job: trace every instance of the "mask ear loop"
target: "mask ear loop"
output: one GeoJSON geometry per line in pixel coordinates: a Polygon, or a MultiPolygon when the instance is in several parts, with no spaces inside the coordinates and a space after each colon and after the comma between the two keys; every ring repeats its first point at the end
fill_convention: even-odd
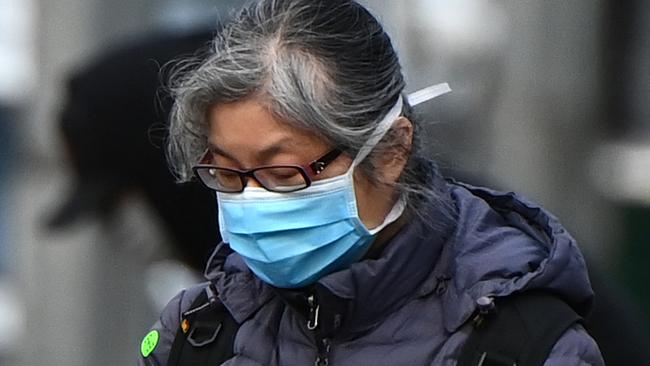
{"type": "Polygon", "coordinates": [[[350,168],[351,169],[358,165],[370,152],[387,132],[401,113],[403,105],[403,101],[401,96],[400,96],[395,104],[378,124],[372,134],[359,151],[351,165],[350,168]]]}
{"type": "MultiPolygon", "coordinates": [[[[378,124],[370,137],[359,151],[348,171],[349,172],[368,156],[370,152],[391,128],[393,124],[399,117],[402,111],[403,103],[401,95],[395,104],[378,124]]],[[[424,102],[431,100],[452,91],[447,83],[441,83],[419,90],[408,95],[407,100],[411,106],[416,106],[424,102]]]]}
{"type": "Polygon", "coordinates": [[[433,85],[409,94],[407,97],[408,102],[410,106],[414,107],[422,103],[436,98],[440,96],[448,93],[452,91],[448,84],[449,83],[442,83],[433,85]]]}
{"type": "MultiPolygon", "coordinates": [[[[360,163],[370,152],[389,130],[402,113],[403,103],[401,95],[395,104],[378,124],[374,132],[361,149],[355,158],[347,173],[350,174],[356,165],[360,163]]],[[[416,106],[422,103],[451,92],[451,89],[447,83],[441,83],[417,91],[408,95],[407,100],[412,107],[416,106]]],[[[368,230],[371,235],[375,235],[385,227],[398,219],[401,215],[406,207],[406,203],[401,196],[380,225],[372,229],[368,230]]]]}

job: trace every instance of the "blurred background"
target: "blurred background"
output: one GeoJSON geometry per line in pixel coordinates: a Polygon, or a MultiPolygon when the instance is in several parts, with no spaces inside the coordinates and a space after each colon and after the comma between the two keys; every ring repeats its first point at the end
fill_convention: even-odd
{"type": "MultiPolygon", "coordinates": [[[[166,301],[181,287],[198,280],[203,253],[218,239],[213,204],[192,186],[177,188],[152,184],[166,179],[161,147],[167,100],[162,93],[150,92],[165,74],[164,62],[179,55],[192,55],[208,41],[212,30],[243,2],[211,0],[57,0],[0,0],[0,325],[0,365],[19,366],[133,365],[143,335],[166,301]],[[182,246],[193,246],[192,258],[177,255],[182,246]]],[[[501,189],[518,191],[553,211],[578,240],[588,259],[595,286],[608,295],[604,315],[615,323],[633,324],[634,329],[608,335],[613,338],[629,335],[639,342],[650,330],[650,101],[650,2],[644,0],[510,1],[482,0],[368,0],[363,2],[382,20],[400,52],[410,92],[446,80],[454,91],[419,110],[428,123],[425,139],[432,155],[449,175],[501,189]]],[[[607,348],[602,351],[613,356],[618,350],[607,348]]]]}

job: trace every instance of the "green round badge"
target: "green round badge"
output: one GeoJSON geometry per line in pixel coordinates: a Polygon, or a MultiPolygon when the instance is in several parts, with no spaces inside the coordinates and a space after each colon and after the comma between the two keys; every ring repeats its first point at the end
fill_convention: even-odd
{"type": "Polygon", "coordinates": [[[156,330],[152,330],[145,336],[141,344],[141,353],[143,357],[148,357],[154,350],[158,343],[159,339],[159,332],[156,330]]]}

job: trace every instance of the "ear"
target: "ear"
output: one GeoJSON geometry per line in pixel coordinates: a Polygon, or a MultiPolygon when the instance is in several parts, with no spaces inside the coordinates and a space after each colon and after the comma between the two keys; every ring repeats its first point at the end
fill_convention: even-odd
{"type": "Polygon", "coordinates": [[[395,147],[386,154],[380,158],[383,169],[382,176],[382,181],[390,185],[396,183],[402,173],[410,155],[413,139],[413,125],[410,120],[402,116],[395,121],[390,132],[394,137],[396,142],[395,147]]]}

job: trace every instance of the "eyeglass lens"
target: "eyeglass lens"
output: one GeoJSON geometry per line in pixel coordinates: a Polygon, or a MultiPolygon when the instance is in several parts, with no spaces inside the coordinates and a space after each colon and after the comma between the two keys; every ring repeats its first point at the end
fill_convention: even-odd
{"type": "Polygon", "coordinates": [[[241,192],[244,188],[244,184],[251,175],[261,186],[268,190],[282,192],[288,192],[298,190],[307,187],[308,183],[304,173],[299,167],[284,166],[282,167],[263,167],[252,171],[248,173],[244,173],[229,169],[213,167],[208,167],[197,169],[197,174],[204,184],[210,188],[223,192],[241,192]]]}

